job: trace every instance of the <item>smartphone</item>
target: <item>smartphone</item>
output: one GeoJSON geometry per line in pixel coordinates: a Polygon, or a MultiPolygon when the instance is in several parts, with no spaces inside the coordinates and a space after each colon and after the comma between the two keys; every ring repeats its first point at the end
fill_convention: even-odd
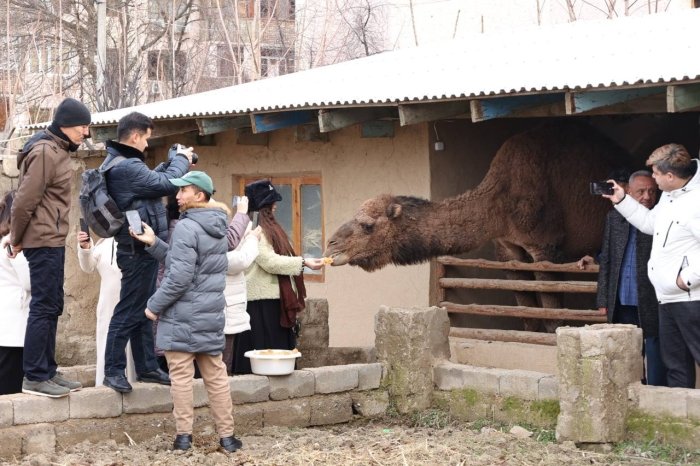
{"type": "Polygon", "coordinates": [[[232,198],[232,206],[235,208],[237,208],[237,205],[239,201],[241,196],[235,195],[232,198]]]}
{"type": "Polygon", "coordinates": [[[129,210],[125,212],[125,213],[129,226],[135,234],[142,234],[143,232],[142,222],[138,211],[134,210],[129,210]]]}
{"type": "Polygon", "coordinates": [[[612,195],[614,192],[614,185],[609,182],[590,182],[590,193],[596,195],[612,195]]]}
{"type": "Polygon", "coordinates": [[[8,255],[11,256],[13,255],[13,250],[11,244],[8,242],[6,246],[6,250],[8,255]]]}
{"type": "Polygon", "coordinates": [[[80,231],[87,233],[89,236],[89,228],[87,223],[84,218],[80,218],[79,220],[80,224],[80,231]]]}
{"type": "Polygon", "coordinates": [[[254,211],[253,213],[252,222],[252,229],[255,229],[258,225],[259,212],[258,211],[254,211]]]}

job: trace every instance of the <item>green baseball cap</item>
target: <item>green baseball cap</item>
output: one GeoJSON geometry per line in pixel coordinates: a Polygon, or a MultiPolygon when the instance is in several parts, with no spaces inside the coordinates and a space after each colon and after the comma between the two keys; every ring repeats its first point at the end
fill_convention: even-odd
{"type": "Polygon", "coordinates": [[[204,172],[200,171],[191,171],[180,178],[172,179],[168,179],[173,185],[182,187],[183,186],[194,185],[206,192],[211,196],[214,192],[213,180],[204,172]]]}

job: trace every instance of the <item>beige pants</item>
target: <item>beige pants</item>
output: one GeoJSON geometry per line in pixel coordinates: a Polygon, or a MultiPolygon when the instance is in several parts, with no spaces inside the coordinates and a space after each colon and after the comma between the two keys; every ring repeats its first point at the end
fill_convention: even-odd
{"type": "Polygon", "coordinates": [[[164,351],[168,364],[171,383],[171,394],[174,406],[173,413],[175,419],[177,434],[191,434],[193,429],[194,408],[193,403],[193,392],[194,363],[195,359],[203,379],[209,400],[210,410],[215,422],[218,434],[222,438],[234,435],[234,424],[232,410],[232,402],[226,368],[222,360],[221,354],[214,356],[201,353],[190,353],[170,351],[164,351]]]}

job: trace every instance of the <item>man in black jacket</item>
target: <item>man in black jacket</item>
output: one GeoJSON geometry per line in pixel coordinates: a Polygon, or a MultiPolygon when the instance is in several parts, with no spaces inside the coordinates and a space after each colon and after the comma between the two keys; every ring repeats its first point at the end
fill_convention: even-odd
{"type": "MultiPolygon", "coordinates": [[[[646,378],[649,385],[666,385],[666,369],[660,356],[658,301],[653,287],[648,277],[647,267],[652,245],[652,237],[637,230],[616,210],[612,209],[607,216],[601,252],[599,258],[600,267],[598,279],[597,305],[600,312],[607,314],[608,322],[638,325],[643,331],[645,353],[647,361],[646,378]]],[[[657,201],[658,188],[649,171],[641,170],[631,174],[626,191],[630,196],[649,209],[653,208],[657,201]]]]}
{"type": "MultiPolygon", "coordinates": [[[[125,352],[126,344],[130,340],[138,381],[170,385],[169,375],[160,369],[155,356],[152,325],[144,314],[147,302],[155,290],[158,267],[158,262],[144,250],[145,245],[130,236],[127,222],[123,227],[115,236],[117,243],[117,263],[122,273],[120,298],[110,322],[106,344],[104,385],[123,393],[129,393],[132,388],[125,376],[126,359],[125,352]]],[[[151,171],[144,162],[144,151],[148,146],[148,140],[154,127],[151,118],[134,111],[118,121],[117,141],[107,141],[108,155],[103,164],[109,164],[116,156],[124,158],[106,172],[107,189],[121,211],[137,210],[142,220],[152,227],[158,237],[167,241],[168,221],[162,197],[175,193],[177,189],[168,179],[182,177],[188,171],[192,158],[192,148],[184,149],[172,159],[151,171]]]]}

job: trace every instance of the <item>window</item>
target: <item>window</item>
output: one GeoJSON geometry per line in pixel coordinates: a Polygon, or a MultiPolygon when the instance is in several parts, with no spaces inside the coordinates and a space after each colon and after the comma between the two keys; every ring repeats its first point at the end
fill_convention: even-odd
{"type": "Polygon", "coordinates": [[[292,51],[271,47],[263,47],[261,50],[261,76],[267,77],[280,76],[294,71],[294,60],[292,51]]]}
{"type": "MultiPolygon", "coordinates": [[[[170,81],[173,79],[171,53],[167,50],[153,50],[148,52],[148,78],[152,80],[161,80],[170,81]]],[[[183,80],[186,67],[186,55],[184,51],[177,51],[175,55],[175,72],[174,79],[179,82],[183,80]]]]}
{"type": "MultiPolygon", "coordinates": [[[[278,202],[275,217],[286,232],[295,251],[305,257],[321,257],[325,245],[323,226],[323,208],[320,176],[307,175],[307,176],[274,177],[268,178],[282,196],[282,201],[278,202]]],[[[322,282],[324,277],[323,270],[315,271],[305,268],[305,278],[309,281],[322,282]]],[[[238,193],[243,195],[245,185],[251,182],[266,178],[262,176],[240,178],[238,184],[238,193]]]]}

